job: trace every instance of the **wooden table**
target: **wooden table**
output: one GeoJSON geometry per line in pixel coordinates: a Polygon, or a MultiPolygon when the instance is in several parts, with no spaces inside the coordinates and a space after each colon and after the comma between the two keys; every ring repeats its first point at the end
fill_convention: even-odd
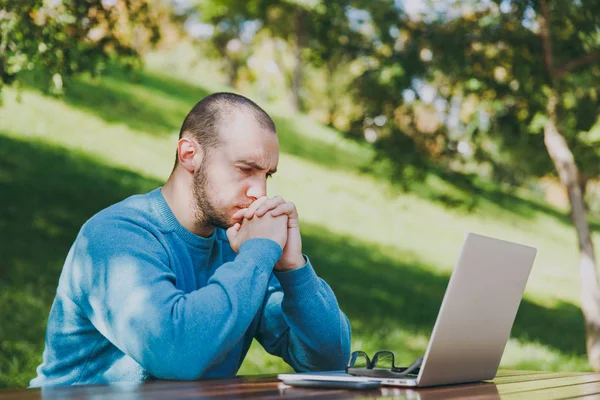
{"type": "Polygon", "coordinates": [[[600,373],[558,373],[523,371],[500,371],[492,382],[421,389],[408,389],[393,387],[384,387],[378,390],[356,391],[293,388],[282,384],[273,375],[265,376],[250,376],[225,379],[186,382],[164,381],[155,381],[143,383],[121,383],[117,384],[61,387],[34,389],[0,390],[0,400],[61,399],[78,399],[103,400],[107,399],[132,400],[195,399],[216,398],[220,399],[251,398],[277,399],[308,398],[338,399],[345,398],[374,398],[387,397],[410,400],[426,400],[464,398],[475,399],[564,399],[571,398],[600,399],[600,373]]]}

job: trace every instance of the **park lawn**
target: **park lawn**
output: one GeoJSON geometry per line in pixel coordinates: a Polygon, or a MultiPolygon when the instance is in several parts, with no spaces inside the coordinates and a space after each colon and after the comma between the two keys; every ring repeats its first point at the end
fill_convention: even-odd
{"type": "MultiPolygon", "coordinates": [[[[407,193],[378,176],[363,172],[372,154],[368,148],[342,138],[338,132],[318,124],[303,115],[293,115],[276,106],[268,107],[277,123],[282,151],[278,175],[269,183],[269,195],[279,194],[295,202],[300,213],[305,252],[309,255],[319,275],[331,285],[353,326],[353,348],[372,352],[379,349],[392,349],[405,364],[423,353],[465,232],[476,232],[535,246],[539,252],[501,366],[507,368],[580,371],[589,369],[585,355],[583,318],[580,311],[576,236],[565,212],[530,198],[505,193],[488,183],[469,189],[434,174],[407,193]]],[[[146,192],[162,184],[172,168],[178,131],[185,114],[203,95],[223,87],[198,73],[187,75],[156,62],[147,71],[132,75],[116,70],[98,81],[85,76],[74,81],[65,98],[59,99],[43,95],[35,89],[4,90],[4,104],[0,109],[0,255],[0,387],[26,386],[41,359],[46,321],[64,258],[82,223],[101,209],[132,194],[146,192]]],[[[290,368],[254,344],[239,373],[247,374],[286,371],[290,368]]]]}

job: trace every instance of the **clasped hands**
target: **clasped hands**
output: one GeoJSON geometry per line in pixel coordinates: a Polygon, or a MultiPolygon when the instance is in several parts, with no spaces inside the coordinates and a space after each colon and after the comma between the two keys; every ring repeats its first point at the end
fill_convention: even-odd
{"type": "Polygon", "coordinates": [[[278,196],[271,198],[265,196],[256,200],[247,208],[238,210],[232,217],[234,225],[227,230],[227,235],[233,250],[238,252],[240,246],[244,241],[255,238],[266,238],[275,241],[283,250],[282,255],[274,267],[276,271],[286,271],[295,269],[305,265],[305,260],[302,254],[302,246],[298,215],[295,205],[290,202],[286,202],[282,197],[278,196]]]}

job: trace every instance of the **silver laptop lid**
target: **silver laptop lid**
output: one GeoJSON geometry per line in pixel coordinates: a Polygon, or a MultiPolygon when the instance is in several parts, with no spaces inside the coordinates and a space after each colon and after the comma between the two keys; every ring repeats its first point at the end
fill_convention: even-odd
{"type": "Polygon", "coordinates": [[[495,378],[536,254],[536,249],[531,247],[470,233],[466,237],[456,266],[452,273],[428,346],[417,382],[417,386],[427,386],[478,381],[495,378]]]}

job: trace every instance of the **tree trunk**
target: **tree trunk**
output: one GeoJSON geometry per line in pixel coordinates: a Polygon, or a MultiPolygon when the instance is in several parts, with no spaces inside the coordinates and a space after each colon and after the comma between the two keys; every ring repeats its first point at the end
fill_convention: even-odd
{"type": "Polygon", "coordinates": [[[292,79],[292,90],[291,94],[292,96],[291,101],[293,110],[297,112],[302,110],[300,91],[302,83],[302,72],[303,68],[302,55],[302,50],[305,45],[305,34],[304,30],[305,10],[299,7],[296,11],[294,17],[294,29],[295,33],[294,50],[293,48],[295,62],[293,78],[292,79]]]}
{"type": "Polygon", "coordinates": [[[227,60],[227,70],[228,82],[229,86],[235,89],[237,89],[236,84],[237,86],[237,72],[235,66],[235,62],[231,60],[227,60]]]}
{"type": "Polygon", "coordinates": [[[336,115],[337,109],[337,99],[335,95],[335,86],[334,82],[335,74],[337,67],[335,61],[330,60],[326,63],[327,81],[326,85],[327,89],[328,109],[328,126],[334,127],[334,120],[336,115]]]}
{"type": "Polygon", "coordinates": [[[582,193],[582,196],[584,200],[585,209],[589,214],[590,208],[588,202],[586,199],[587,189],[588,187],[589,177],[580,171],[579,182],[580,189],[582,193]]]}
{"type": "Polygon", "coordinates": [[[230,58],[226,58],[227,68],[227,73],[229,86],[237,90],[239,89],[238,84],[238,80],[239,72],[241,65],[236,59],[230,58]]]}
{"type": "Polygon", "coordinates": [[[544,127],[544,141],[549,154],[554,164],[562,182],[566,188],[571,207],[571,217],[577,233],[580,252],[581,306],[585,320],[587,337],[586,344],[589,363],[595,371],[600,371],[600,294],[597,275],[595,253],[587,218],[587,213],[580,183],[579,171],[575,163],[574,157],[564,137],[558,130],[557,105],[559,96],[554,88],[548,100],[547,111],[548,120],[544,127]]]}

